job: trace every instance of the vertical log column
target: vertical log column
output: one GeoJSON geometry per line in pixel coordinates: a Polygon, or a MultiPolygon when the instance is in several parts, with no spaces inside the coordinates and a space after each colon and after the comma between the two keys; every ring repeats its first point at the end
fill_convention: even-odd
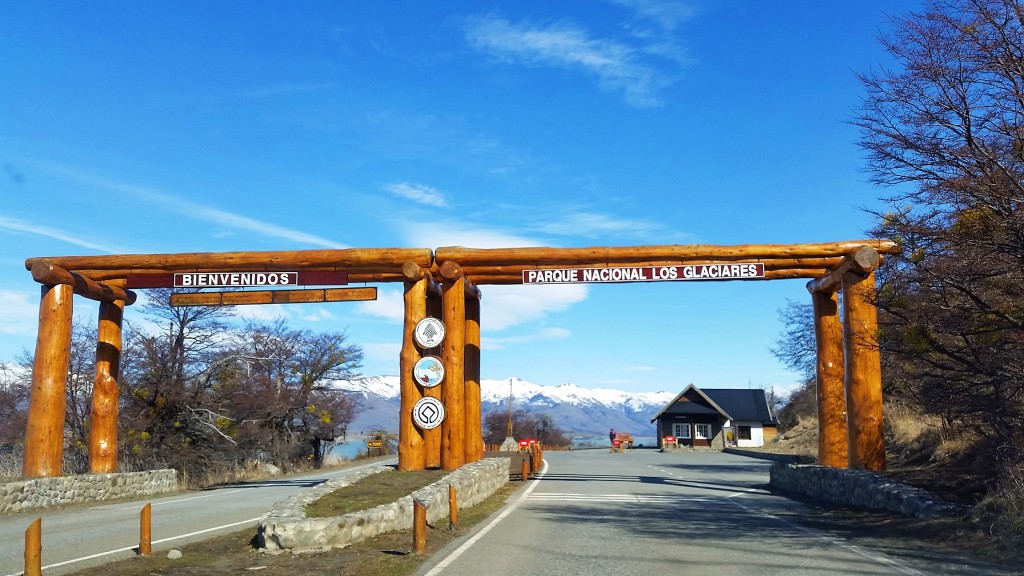
{"type": "Polygon", "coordinates": [[[443,279],[443,319],[445,326],[446,336],[442,346],[442,361],[446,372],[441,393],[446,415],[441,425],[441,468],[445,470],[454,470],[460,468],[465,462],[465,346],[466,312],[465,279],[459,270],[454,270],[447,262],[440,268],[443,279]]]}
{"type": "Polygon", "coordinates": [[[426,291],[427,279],[422,277],[414,281],[404,281],[404,325],[403,340],[400,356],[400,414],[398,448],[398,461],[399,471],[420,471],[426,467],[426,455],[423,431],[414,424],[412,416],[413,407],[423,396],[421,391],[413,376],[414,366],[421,356],[414,340],[414,331],[417,324],[426,317],[426,291]]]}
{"type": "MultiPolygon", "coordinates": [[[[435,469],[441,467],[441,448],[442,426],[422,431],[424,441],[425,463],[427,468],[435,469]]],[[[443,320],[443,302],[440,294],[435,297],[427,299],[426,304],[427,316],[443,320]]],[[[437,386],[427,388],[423,391],[423,395],[435,398],[444,403],[442,396],[442,389],[447,386],[448,380],[447,373],[445,379],[437,386]]]]}
{"type": "Polygon", "coordinates": [[[467,297],[466,303],[465,362],[465,421],[466,427],[465,460],[468,464],[482,459],[483,455],[480,373],[480,304],[479,295],[475,297],[467,297]]]}
{"type": "Polygon", "coordinates": [[[37,339],[33,366],[32,385],[25,439],[25,450],[23,464],[23,476],[28,478],[61,476],[66,402],[65,389],[70,356],[73,304],[73,286],[64,284],[42,286],[37,339]]]}
{"type": "Polygon", "coordinates": [[[875,276],[873,272],[864,276],[851,271],[842,276],[845,356],[846,401],[848,416],[849,467],[879,472],[885,470],[885,451],[883,433],[881,377],[880,357],[877,339],[877,312],[874,305],[875,289],[875,276]]]}
{"type": "Polygon", "coordinates": [[[848,464],[848,449],[844,381],[843,330],[839,315],[837,296],[833,293],[812,292],[817,359],[817,372],[818,460],[821,465],[837,468],[846,468],[848,464]]]}
{"type": "Polygon", "coordinates": [[[112,473],[118,471],[117,431],[118,409],[118,382],[122,342],[122,324],[124,301],[117,300],[112,302],[101,302],[99,307],[98,336],[96,353],[95,374],[89,423],[89,465],[91,473],[112,473]]]}

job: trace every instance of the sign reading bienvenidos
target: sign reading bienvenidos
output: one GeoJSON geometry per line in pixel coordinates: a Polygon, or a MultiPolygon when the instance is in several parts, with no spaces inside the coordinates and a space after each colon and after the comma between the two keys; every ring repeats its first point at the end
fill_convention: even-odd
{"type": "Polygon", "coordinates": [[[206,272],[204,273],[174,273],[173,288],[216,288],[266,286],[299,286],[299,272],[206,272]]]}
{"type": "Polygon", "coordinates": [[[674,266],[660,266],[540,269],[524,270],[522,274],[522,283],[527,284],[599,283],[707,280],[757,279],[766,277],[764,263],[729,263],[727,264],[702,264],[674,266]]]}

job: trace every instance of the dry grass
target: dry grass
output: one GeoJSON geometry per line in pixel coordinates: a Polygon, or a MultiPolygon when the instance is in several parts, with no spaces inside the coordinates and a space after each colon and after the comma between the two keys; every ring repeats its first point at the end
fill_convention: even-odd
{"type": "Polygon", "coordinates": [[[404,472],[394,469],[371,475],[356,482],[349,486],[326,495],[306,506],[305,510],[308,517],[331,517],[373,508],[393,502],[418,490],[440,480],[450,473],[443,470],[428,470],[417,472],[404,472]]]}

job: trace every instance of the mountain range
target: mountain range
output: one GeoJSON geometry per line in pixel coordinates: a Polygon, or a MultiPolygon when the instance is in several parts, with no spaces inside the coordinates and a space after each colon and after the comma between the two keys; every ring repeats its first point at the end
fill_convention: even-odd
{"type": "MultiPolygon", "coordinates": [[[[557,427],[573,436],[604,436],[610,428],[631,433],[635,436],[655,436],[655,429],[650,419],[679,393],[677,392],[630,392],[601,388],[590,389],[567,383],[555,386],[539,385],[514,377],[498,380],[481,379],[481,409],[484,414],[496,409],[507,413],[510,396],[513,410],[524,409],[532,414],[549,414],[557,427]]],[[[369,376],[348,380],[340,380],[333,383],[335,387],[347,391],[358,398],[358,412],[349,428],[350,434],[378,430],[398,432],[400,396],[399,376],[369,376]]]]}

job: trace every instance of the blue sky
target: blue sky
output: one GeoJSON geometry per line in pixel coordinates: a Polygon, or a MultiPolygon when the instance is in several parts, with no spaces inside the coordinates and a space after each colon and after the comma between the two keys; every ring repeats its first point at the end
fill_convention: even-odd
{"type": "MultiPolygon", "coordinates": [[[[854,74],[889,62],[876,40],[889,18],[918,7],[918,2],[573,1],[561,2],[0,2],[0,331],[0,362],[35,344],[38,288],[22,264],[28,256],[286,250],[364,247],[556,247],[824,242],[864,238],[883,192],[868,184],[855,128],[846,123],[863,94],[854,74]]],[[[800,381],[768,351],[781,330],[777,312],[789,300],[807,301],[805,281],[482,287],[483,377],[639,391],[681,390],[685,385],[790,389],[800,381]]],[[[284,314],[296,328],[344,331],[365,350],[364,374],[396,374],[401,330],[401,286],[381,283],[377,302],[239,308],[239,313],[268,318],[284,314]]],[[[76,316],[93,323],[96,304],[76,297],[76,316]]]]}

